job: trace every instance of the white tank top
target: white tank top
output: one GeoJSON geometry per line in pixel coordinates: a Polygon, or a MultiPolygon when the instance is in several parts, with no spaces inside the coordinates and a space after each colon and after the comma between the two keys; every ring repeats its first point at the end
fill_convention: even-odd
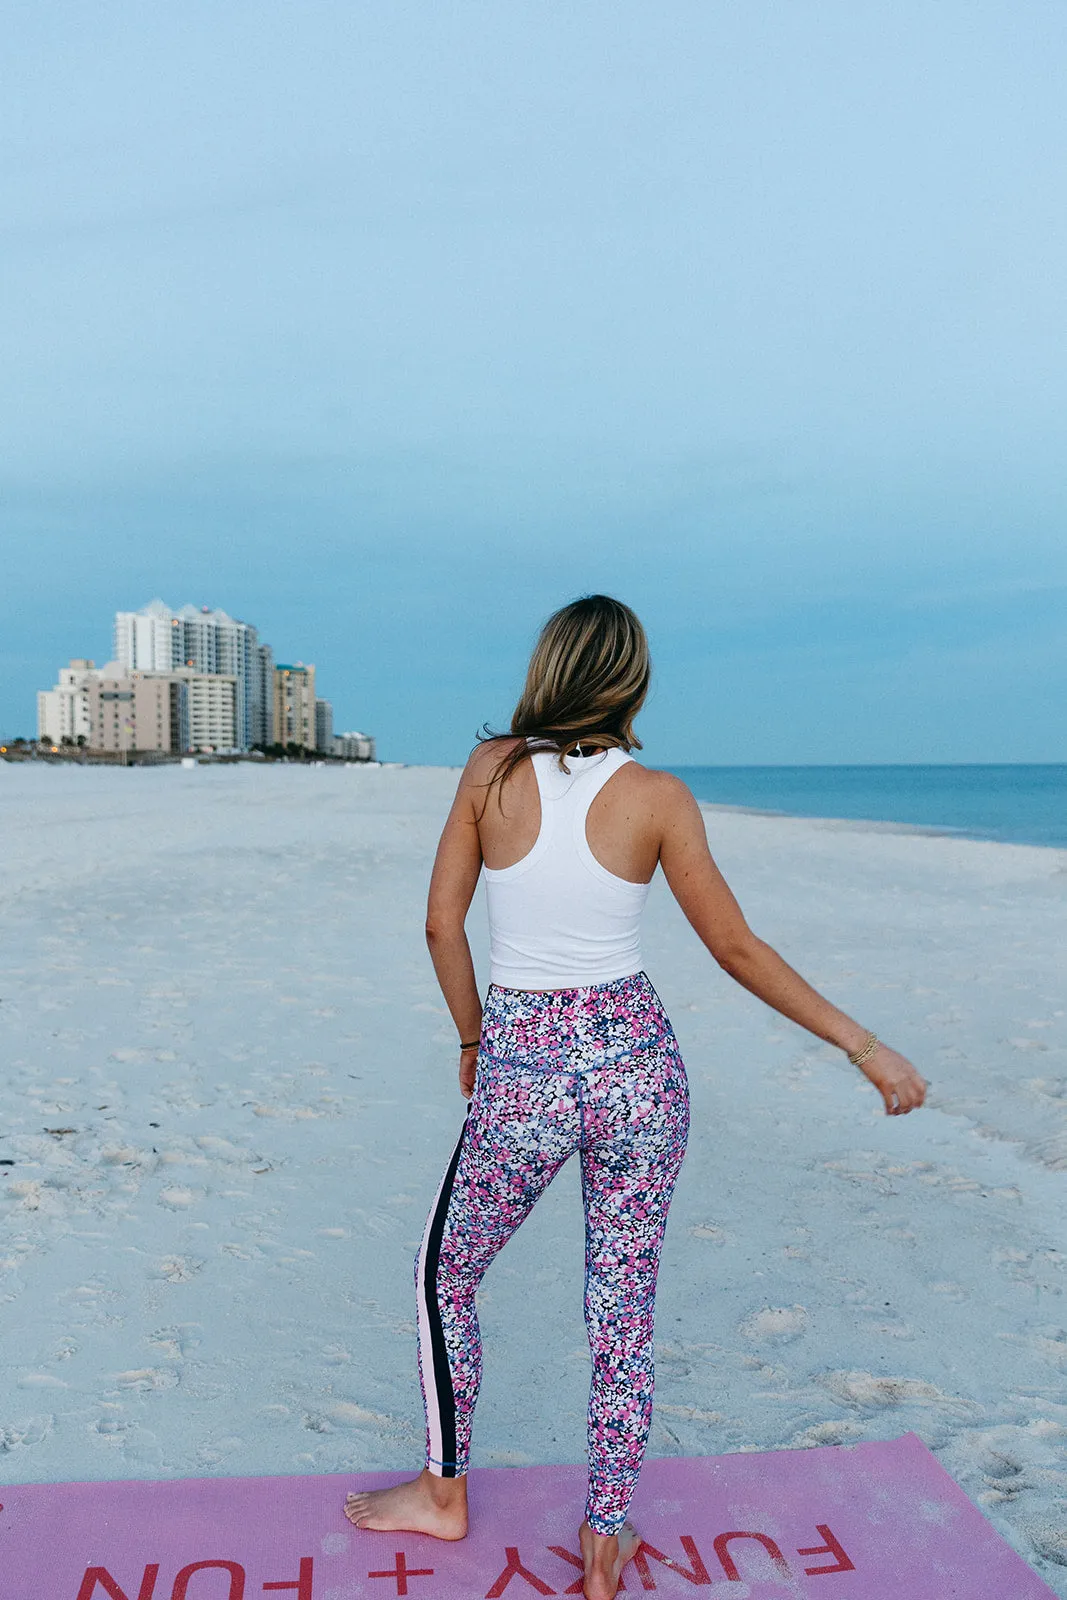
{"type": "Polygon", "coordinates": [[[625,880],[608,871],[594,856],[586,839],[585,824],[591,801],[613,774],[633,757],[613,747],[581,757],[567,755],[569,773],[561,771],[555,751],[533,751],[531,758],[540,796],[541,826],[533,847],[520,861],[502,869],[481,868],[485,879],[490,935],[490,981],[499,986],[528,989],[561,989],[609,982],[642,971],[639,923],[650,885],[625,880]]]}

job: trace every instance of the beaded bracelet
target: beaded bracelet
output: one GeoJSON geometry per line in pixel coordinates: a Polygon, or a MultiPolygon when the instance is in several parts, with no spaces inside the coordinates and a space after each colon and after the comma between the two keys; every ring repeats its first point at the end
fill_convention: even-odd
{"type": "Polygon", "coordinates": [[[864,1043],[856,1052],[848,1054],[849,1062],[855,1066],[861,1066],[874,1052],[880,1042],[874,1032],[868,1031],[864,1043]]]}

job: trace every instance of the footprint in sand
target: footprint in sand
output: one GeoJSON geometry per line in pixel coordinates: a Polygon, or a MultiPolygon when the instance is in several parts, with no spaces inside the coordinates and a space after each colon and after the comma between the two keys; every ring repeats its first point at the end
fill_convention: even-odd
{"type": "Polygon", "coordinates": [[[814,1424],[794,1436],[792,1443],[795,1447],[808,1448],[826,1445],[842,1445],[863,1437],[866,1430],[859,1424],[844,1420],[830,1420],[818,1424],[814,1424]]]}
{"type": "Polygon", "coordinates": [[[1045,1324],[1027,1334],[1000,1332],[995,1336],[1005,1342],[1019,1345],[1028,1349],[1059,1370],[1067,1370],[1067,1329],[1056,1325],[1045,1324]]]}
{"type": "Polygon", "coordinates": [[[1032,1520],[1027,1524],[1026,1532],[1036,1553],[1061,1566],[1067,1567],[1067,1502],[1062,1502],[1058,1508],[1054,1507],[1052,1516],[1032,1520]]]}
{"type": "Polygon", "coordinates": [[[371,1426],[377,1428],[385,1426],[395,1426],[395,1418],[365,1408],[356,1403],[345,1401],[334,1401],[325,1408],[325,1413],[331,1423],[337,1423],[343,1426],[371,1426]]]}
{"type": "Polygon", "coordinates": [[[30,1447],[40,1443],[53,1431],[55,1419],[53,1415],[24,1418],[8,1423],[0,1423],[0,1453],[5,1453],[23,1447],[30,1447]]]}
{"type": "Polygon", "coordinates": [[[688,1229],[690,1236],[708,1241],[717,1245],[724,1245],[733,1238],[726,1230],[709,1223],[697,1223],[688,1229]]]}
{"type": "Polygon", "coordinates": [[[931,1281],[927,1286],[930,1291],[958,1303],[970,1298],[972,1292],[962,1285],[951,1281],[931,1281]]]}
{"type": "Polygon", "coordinates": [[[1028,1143],[1024,1147],[1024,1155],[1051,1171],[1067,1171],[1067,1128],[1060,1131],[1028,1143]]]}
{"type": "Polygon", "coordinates": [[[147,1368],[129,1370],[115,1374],[114,1380],[120,1388],[146,1392],[172,1388],[179,1382],[178,1375],[173,1372],[147,1368]]]}
{"type": "Polygon", "coordinates": [[[182,1256],[168,1256],[161,1259],[156,1266],[154,1274],[172,1283],[183,1283],[191,1281],[203,1268],[204,1262],[198,1259],[182,1256]]]}
{"type": "Polygon", "coordinates": [[[158,1351],[160,1357],[172,1361],[182,1361],[190,1349],[199,1345],[201,1341],[197,1332],[199,1324],[185,1324],[174,1327],[157,1330],[147,1341],[158,1351]]]}
{"type": "Polygon", "coordinates": [[[930,1382],[901,1376],[878,1376],[862,1370],[839,1370],[821,1373],[816,1380],[842,1403],[861,1409],[879,1409],[912,1404],[940,1407],[956,1415],[969,1416],[979,1409],[974,1403],[947,1394],[930,1382]]]}
{"type": "Polygon", "coordinates": [[[798,1304],[788,1308],[766,1307],[752,1314],[738,1326],[743,1336],[754,1341],[778,1344],[791,1342],[799,1337],[806,1331],[809,1320],[806,1308],[798,1304]]]}
{"type": "Polygon", "coordinates": [[[114,1443],[121,1442],[122,1435],[128,1430],[131,1425],[124,1417],[113,1415],[106,1415],[100,1417],[92,1426],[92,1430],[103,1437],[114,1443]]]}
{"type": "Polygon", "coordinates": [[[177,1211],[188,1209],[204,1198],[205,1191],[179,1187],[171,1187],[160,1191],[158,1198],[159,1204],[169,1209],[177,1211]]]}

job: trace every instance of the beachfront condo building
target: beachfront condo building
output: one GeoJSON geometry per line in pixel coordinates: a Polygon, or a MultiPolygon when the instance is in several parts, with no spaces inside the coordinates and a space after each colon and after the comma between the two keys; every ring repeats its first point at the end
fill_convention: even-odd
{"type": "Polygon", "coordinates": [[[353,731],[335,735],[332,742],[333,753],[347,760],[364,761],[374,761],[376,758],[374,738],[357,731],[353,731]]]}
{"type": "MultiPolygon", "coordinates": [[[[171,672],[180,668],[203,675],[226,677],[234,679],[234,737],[229,741],[232,748],[247,749],[254,743],[271,742],[262,736],[269,720],[273,686],[265,671],[256,628],[218,609],[188,604],[175,611],[157,598],[137,612],[116,612],[114,628],[115,659],[130,671],[171,672]]],[[[218,703],[211,715],[220,714],[225,695],[212,696],[205,691],[203,703],[218,703]]]]}
{"type": "Polygon", "coordinates": [[[256,690],[253,700],[252,744],[264,748],[274,743],[274,664],[273,651],[269,645],[260,644],[257,649],[255,668],[256,674],[256,690]]]}
{"type": "Polygon", "coordinates": [[[315,747],[317,752],[332,754],[333,740],[333,706],[327,699],[315,698],[315,747]]]}
{"type": "Polygon", "coordinates": [[[314,665],[297,664],[278,664],[274,673],[274,743],[286,746],[292,744],[308,750],[316,749],[315,680],[314,665]]]}
{"type": "Polygon", "coordinates": [[[67,668],[60,669],[54,689],[38,691],[37,700],[37,732],[40,741],[55,745],[90,743],[89,681],[94,675],[94,662],[87,658],[73,658],[67,668]]]}
{"type": "Polygon", "coordinates": [[[87,743],[91,749],[106,752],[149,752],[177,753],[186,748],[185,725],[186,687],[171,675],[135,672],[130,674],[119,662],[110,662],[92,675],[86,684],[90,729],[87,743]]]}
{"type": "Polygon", "coordinates": [[[238,734],[242,687],[236,676],[225,674],[211,674],[179,669],[177,676],[185,676],[188,694],[188,749],[207,752],[230,752],[244,748],[239,741],[238,734]]]}
{"type": "Polygon", "coordinates": [[[179,625],[175,613],[158,598],[137,612],[116,612],[113,637],[115,660],[129,671],[136,670],[159,672],[169,672],[173,667],[181,664],[180,646],[177,632],[179,625]]]}
{"type": "Polygon", "coordinates": [[[129,670],[120,662],[114,660],[90,675],[87,685],[89,732],[86,745],[92,750],[107,752],[158,752],[178,755],[186,751],[231,752],[235,751],[236,703],[236,679],[231,675],[200,673],[182,666],[169,672],[129,670]]]}

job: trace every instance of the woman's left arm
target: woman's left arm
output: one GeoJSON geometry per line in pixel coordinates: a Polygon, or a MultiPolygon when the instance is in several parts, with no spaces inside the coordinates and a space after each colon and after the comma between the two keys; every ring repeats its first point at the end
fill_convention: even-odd
{"type": "MultiPolygon", "coordinates": [[[[465,931],[465,919],[471,903],[483,861],[475,811],[475,798],[482,792],[472,779],[471,762],[467,763],[439,842],[429,888],[425,934],[438,982],[462,1042],[476,1040],[480,1034],[482,1010],[469,943],[465,931]]],[[[473,1050],[460,1058],[460,1088],[468,1099],[473,1089],[475,1058],[473,1050]]]]}

